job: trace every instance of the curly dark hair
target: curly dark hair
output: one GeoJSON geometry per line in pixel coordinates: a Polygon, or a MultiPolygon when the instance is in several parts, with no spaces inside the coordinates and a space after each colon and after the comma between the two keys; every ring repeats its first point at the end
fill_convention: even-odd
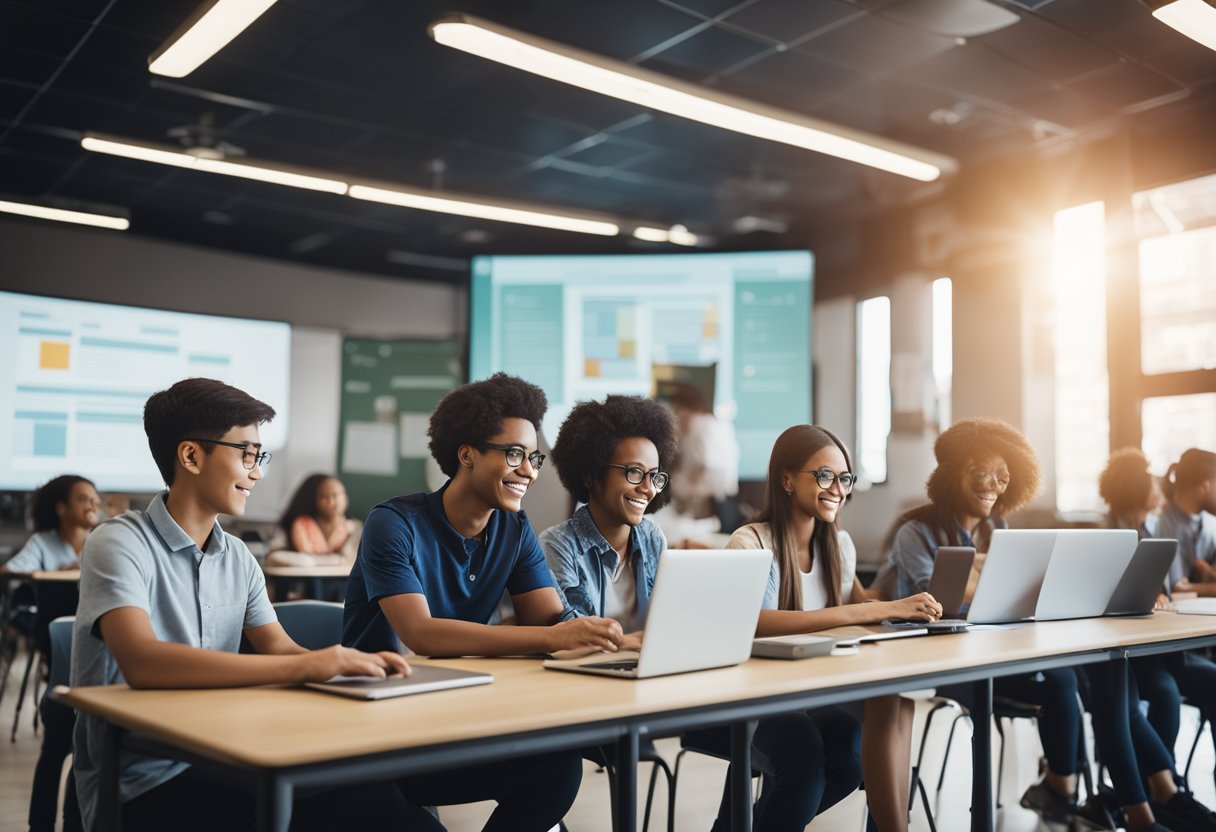
{"type": "Polygon", "coordinates": [[[58,529],[61,522],[57,509],[58,505],[67,502],[75,485],[83,482],[95,487],[92,481],[84,477],[76,475],[61,475],[51,480],[38,489],[32,497],[31,515],[35,532],[41,532],[58,529]]]}
{"type": "Polygon", "coordinates": [[[308,476],[295,491],[286,509],[279,519],[279,526],[290,536],[294,521],[301,516],[316,518],[319,514],[317,502],[317,494],[321,485],[328,480],[338,478],[329,474],[315,473],[308,476]]]}
{"type": "MultiPolygon", "coordinates": [[[[674,461],[678,446],[678,432],[672,412],[665,405],[653,400],[637,396],[609,395],[603,402],[587,401],[577,404],[562,424],[551,453],[561,483],[577,502],[589,502],[591,484],[600,480],[620,441],[633,437],[642,437],[651,441],[658,451],[660,470],[670,467],[674,461]]],[[[647,513],[656,511],[669,501],[670,492],[666,489],[655,495],[647,507],[647,513]]]]}
{"type": "Polygon", "coordinates": [[[1099,495],[1108,504],[1112,516],[1121,517],[1146,508],[1152,491],[1153,478],[1149,471],[1150,462],[1142,451],[1133,447],[1124,447],[1113,452],[1099,478],[1099,495]]]}
{"type": "Polygon", "coordinates": [[[1025,437],[1015,428],[1000,420],[988,418],[974,418],[959,421],[939,435],[934,445],[934,454],[938,463],[925,485],[931,504],[914,508],[901,516],[900,523],[910,520],[921,520],[933,527],[952,545],[960,545],[957,523],[958,506],[962,497],[959,484],[968,466],[977,459],[995,454],[1004,460],[1010,471],[1010,482],[1005,492],[999,495],[992,510],[993,518],[1002,518],[1017,511],[1029,503],[1037,493],[1041,484],[1041,474],[1037,455],[1025,437]]]}
{"type": "MultiPolygon", "coordinates": [[[[178,382],[167,389],[154,394],[148,399],[144,409],[144,426],[152,455],[166,485],[172,486],[176,468],[177,448],[185,438],[218,439],[234,427],[267,423],[276,414],[272,407],[252,397],[243,391],[219,381],[205,378],[190,378],[178,382]]],[[[212,447],[204,443],[204,453],[211,453],[212,447]]]]}
{"type": "Polygon", "coordinates": [[[454,477],[459,467],[458,454],[459,446],[480,444],[503,430],[503,419],[520,418],[531,422],[538,432],[547,406],[547,399],[543,389],[520,378],[499,372],[487,379],[463,385],[445,395],[431,415],[428,428],[429,446],[432,455],[446,476],[454,477]]]}

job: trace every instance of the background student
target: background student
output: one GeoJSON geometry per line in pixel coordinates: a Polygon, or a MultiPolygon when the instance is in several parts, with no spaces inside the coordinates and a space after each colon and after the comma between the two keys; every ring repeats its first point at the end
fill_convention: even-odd
{"type": "Polygon", "coordinates": [[[1154,537],[1158,519],[1157,513],[1163,501],[1162,491],[1156,479],[1149,471],[1149,461],[1140,449],[1128,447],[1118,449],[1112,452],[1107,464],[1099,477],[1099,495],[1109,508],[1103,523],[1109,528],[1136,530],[1141,539],[1154,537]]]}
{"type": "Polygon", "coordinates": [[[1166,503],[1161,513],[1157,533],[1160,537],[1178,539],[1178,553],[1169,575],[1173,589],[1196,592],[1202,596],[1216,596],[1216,516],[1216,453],[1191,447],[1184,452],[1178,461],[1170,466],[1162,482],[1166,503]]]}
{"type": "Polygon", "coordinates": [[[312,474],[304,480],[293,495],[279,522],[286,546],[282,550],[272,551],[267,557],[267,563],[273,565],[299,566],[351,564],[355,561],[363,524],[357,519],[347,517],[348,499],[345,487],[338,478],[325,474],[312,474]]]}
{"type": "MultiPolygon", "coordinates": [[[[397,497],[376,506],[368,515],[359,555],[348,580],[343,643],[369,650],[395,650],[400,643],[423,655],[497,655],[547,653],[580,648],[617,649],[624,636],[616,620],[576,616],[563,604],[540,547],[520,506],[545,459],[537,450],[537,432],[547,404],[543,390],[518,378],[500,373],[449,392],[432,413],[429,428],[431,454],[450,480],[438,491],[397,497]],[[503,591],[509,592],[520,626],[489,626],[503,591]]],[[[425,806],[493,800],[498,803],[486,829],[548,829],[559,822],[576,797],[582,774],[580,755],[570,751],[406,778],[399,785],[411,802],[425,806]]]]}
{"type": "Polygon", "coordinates": [[[73,475],[62,475],[49,481],[34,493],[32,501],[32,517],[34,532],[19,552],[0,567],[0,572],[17,573],[31,573],[37,571],[54,571],[78,568],[86,537],[99,521],[101,501],[93,483],[84,477],[73,475]]]}
{"type": "MultiPolygon", "coordinates": [[[[206,688],[321,681],[338,674],[383,676],[410,670],[397,653],[368,654],[340,646],[309,652],[287,637],[267,599],[261,570],[243,542],[221,529],[217,515],[241,516],[270,456],[261,450],[258,426],[274,417],[273,408],[219,381],[194,378],[151,396],[145,407],[144,423],[152,455],[169,490],[154,497],[146,510],[128,512],[102,525],[88,538],[82,560],[81,599],[73,631],[72,686],[127,683],[136,688],[206,688]],[[237,654],[242,632],[259,655],[237,654]]],[[[125,830],[207,830],[251,827],[257,806],[253,795],[201,773],[184,763],[124,753],[118,778],[125,830]]],[[[324,829],[391,822],[435,823],[426,812],[409,806],[395,787],[384,785],[334,790],[298,801],[292,829],[324,829]]],[[[82,712],[76,723],[74,766],[78,796],[86,829],[96,829],[104,720],[82,712]]]]}
{"type": "MultiPolygon", "coordinates": [[[[774,558],[756,635],[772,636],[811,632],[845,625],[877,623],[888,618],[934,620],[941,617],[941,605],[925,591],[897,601],[867,603],[856,574],[856,551],[849,534],[838,530],[838,514],[855,481],[847,448],[833,433],[816,425],[795,425],[777,438],[770,457],[764,508],[754,521],[734,532],[729,548],[772,549],[774,558]]],[[[789,722],[801,716],[824,736],[817,744],[804,749],[789,745],[796,736],[786,730],[769,738],[777,753],[812,754],[829,774],[818,811],[822,811],[855,789],[862,774],[873,820],[882,832],[907,830],[911,729],[914,704],[895,695],[865,702],[863,729],[847,710],[831,706],[780,719],[789,722]]]]}

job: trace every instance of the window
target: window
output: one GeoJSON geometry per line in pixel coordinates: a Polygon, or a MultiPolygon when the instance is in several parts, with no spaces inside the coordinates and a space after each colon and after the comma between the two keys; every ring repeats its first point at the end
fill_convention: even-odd
{"type": "Polygon", "coordinates": [[[1141,366],[1145,375],[1216,368],[1216,174],[1138,193],[1133,198],[1139,244],[1141,335],[1141,366]]]}
{"type": "Polygon", "coordinates": [[[1170,464],[1177,461],[1184,450],[1193,447],[1208,449],[1216,448],[1216,393],[1197,394],[1148,398],[1141,403],[1141,417],[1143,440],[1142,449],[1151,462],[1151,469],[1155,474],[1164,475],[1170,464]]]}
{"type": "Polygon", "coordinates": [[[952,283],[950,279],[942,277],[932,282],[932,367],[935,389],[936,421],[940,429],[945,429],[951,424],[952,362],[952,283]]]}
{"type": "Polygon", "coordinates": [[[1055,480],[1057,508],[1063,512],[1100,511],[1104,507],[1097,490],[1098,477],[1108,459],[1110,429],[1108,376],[1106,346],[1106,316],[1105,215],[1103,202],[1095,202],[1059,211],[1055,216],[1053,280],[1056,304],[1055,349],[1055,480]]]}
{"type": "Polygon", "coordinates": [[[891,321],[890,298],[881,296],[860,302],[857,307],[857,472],[863,480],[873,483],[885,482],[887,478],[887,446],[891,425],[891,400],[890,377],[891,355],[891,321]]]}

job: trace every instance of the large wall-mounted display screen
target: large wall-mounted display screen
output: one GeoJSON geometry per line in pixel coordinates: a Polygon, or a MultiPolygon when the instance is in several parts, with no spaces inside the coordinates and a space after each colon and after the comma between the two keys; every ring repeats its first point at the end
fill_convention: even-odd
{"type": "Polygon", "coordinates": [[[220,317],[0,292],[0,429],[0,489],[29,490],[62,473],[78,474],[94,480],[100,490],[153,491],[164,485],[151,458],[142,424],[143,405],[151,394],[187,377],[212,377],[238,387],[276,408],[276,419],[261,428],[262,441],[269,451],[284,446],[288,432],[291,330],[286,323],[220,317]]]}
{"type": "Polygon", "coordinates": [[[654,396],[671,378],[682,378],[703,391],[719,417],[733,422],[740,447],[742,479],[763,479],[774,438],[787,426],[811,420],[811,309],[813,258],[809,251],[665,255],[496,256],[473,259],[470,322],[470,378],[479,379],[501,370],[520,376],[544,388],[551,403],[543,431],[552,443],[558,426],[575,402],[617,393],[654,396]]]}

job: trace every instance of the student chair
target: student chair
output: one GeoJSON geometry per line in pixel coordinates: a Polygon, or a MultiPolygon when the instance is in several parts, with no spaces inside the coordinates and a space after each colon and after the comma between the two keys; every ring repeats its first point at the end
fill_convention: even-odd
{"type": "Polygon", "coordinates": [[[278,602],[273,605],[280,623],[289,636],[302,647],[311,650],[320,649],[341,643],[343,623],[343,603],[312,600],[278,602]]]}
{"type": "Polygon", "coordinates": [[[16,703],[10,740],[15,743],[20,717],[31,675],[35,668],[33,692],[35,703],[33,721],[35,734],[38,730],[39,714],[37,705],[41,691],[41,684],[51,652],[49,625],[56,618],[75,615],[79,597],[78,585],[74,582],[33,582],[35,605],[33,612],[33,626],[31,636],[28,640],[28,657],[16,703]]]}
{"type": "MultiPolygon", "coordinates": [[[[680,737],[681,749],[677,755],[674,771],[669,778],[669,832],[674,829],[674,816],[679,772],[684,756],[691,752],[730,762],[730,755],[724,755],[713,749],[704,746],[698,742],[695,735],[684,735],[680,737]]],[[[753,804],[759,795],[755,784],[762,778],[762,771],[753,769],[751,773],[753,781],[753,804]]],[[[654,786],[655,772],[652,772],[650,788],[652,794],[654,786]]],[[[648,795],[647,808],[647,817],[649,813],[650,801],[648,795]]]]}
{"type": "MultiPolygon", "coordinates": [[[[1196,729],[1196,733],[1187,757],[1186,764],[1181,776],[1188,790],[1190,790],[1190,771],[1199,744],[1205,729],[1211,725],[1202,709],[1198,709],[1199,721],[1196,729]]],[[[1213,734],[1213,740],[1216,744],[1216,731],[1213,734]]],[[[1187,702],[1184,699],[1184,704],[1192,704],[1187,702]]]]}
{"type": "MultiPolygon", "coordinates": [[[[667,762],[657,750],[649,737],[641,737],[639,741],[638,763],[650,762],[653,766],[649,782],[643,818],[643,832],[648,832],[652,806],[658,774],[662,770],[667,781],[669,798],[667,825],[668,832],[674,832],[675,808],[675,775],[667,762]]],[[[613,814],[616,810],[616,767],[606,749],[601,746],[599,758],[592,761],[600,764],[600,769],[607,772],[609,779],[610,797],[613,814]]],[[[614,816],[612,827],[616,828],[617,824],[614,816]]]]}
{"type": "MultiPolygon", "coordinates": [[[[71,616],[62,616],[48,622],[49,653],[50,659],[48,683],[44,696],[49,697],[56,686],[69,685],[72,647],[72,637],[75,618],[71,616]]],[[[81,828],[75,786],[74,775],[70,773],[65,787],[63,817],[65,830],[81,828]]],[[[48,800],[47,811],[53,813],[58,804],[58,788],[52,801],[48,794],[42,798],[48,800]]],[[[62,768],[63,758],[55,761],[58,766],[57,770],[62,768]]],[[[31,801],[39,795],[32,793],[31,801]]],[[[65,707],[55,702],[55,707],[65,707]]],[[[43,754],[47,753],[44,745],[43,754]]]]}

